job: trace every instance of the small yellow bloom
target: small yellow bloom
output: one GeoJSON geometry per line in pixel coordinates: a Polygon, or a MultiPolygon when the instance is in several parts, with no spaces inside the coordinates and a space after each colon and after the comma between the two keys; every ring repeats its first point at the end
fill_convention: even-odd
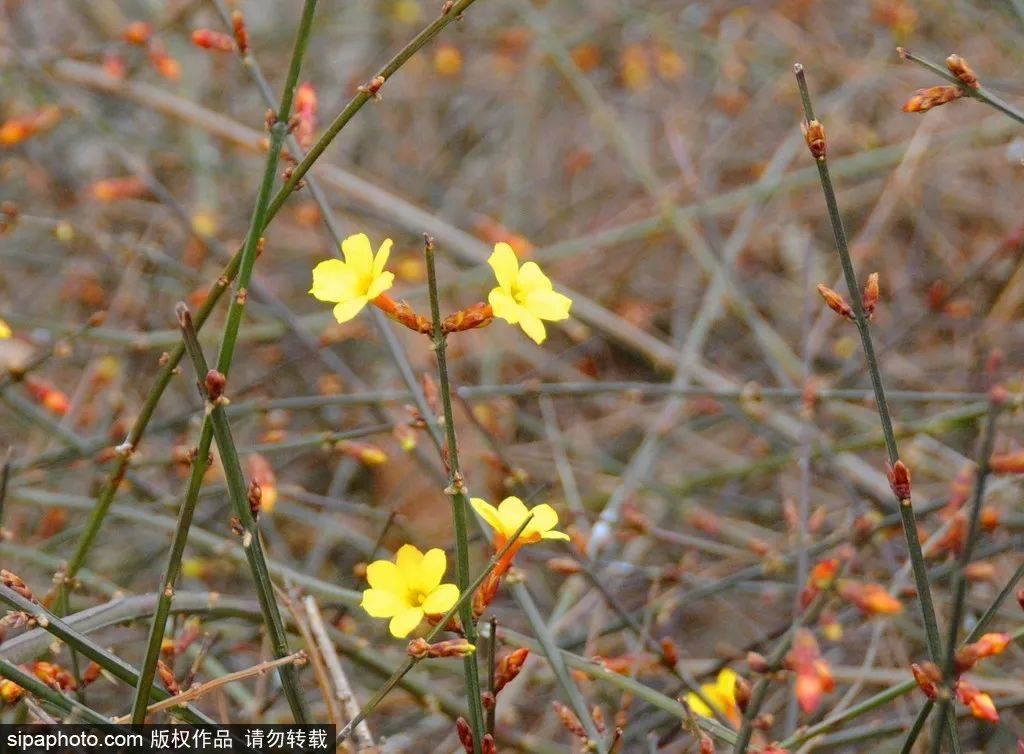
{"type": "Polygon", "coordinates": [[[313,285],[309,292],[318,300],[336,303],[332,313],[340,324],[354,318],[365,305],[390,288],[394,280],[394,274],[384,270],[392,244],[392,239],[385,239],[374,256],[367,234],[360,233],[347,237],[341,244],[344,261],[333,259],[319,263],[313,270],[313,285]]]}
{"type": "Polygon", "coordinates": [[[12,331],[10,327],[7,322],[0,318],[0,339],[7,339],[12,337],[12,331]]]}
{"type": "MultiPolygon", "coordinates": [[[[717,712],[731,723],[738,726],[742,720],[735,696],[736,673],[727,667],[719,672],[715,683],[705,684],[700,687],[701,692],[708,700],[717,712]]],[[[691,692],[686,695],[686,703],[695,714],[705,717],[712,718],[716,715],[695,692],[691,692]]]]}
{"type": "Polygon", "coordinates": [[[487,262],[494,270],[498,285],[489,292],[488,301],[495,315],[513,325],[518,324],[529,337],[539,344],[546,339],[546,330],[542,320],[557,321],[567,319],[572,302],[570,298],[553,290],[552,283],[535,262],[527,262],[520,267],[516,254],[508,243],[498,242],[487,262]]]}
{"type": "Polygon", "coordinates": [[[495,532],[495,547],[500,549],[532,513],[532,518],[519,536],[518,541],[523,544],[533,543],[544,539],[554,539],[569,540],[567,535],[554,529],[558,524],[558,514],[549,504],[540,504],[528,510],[521,499],[513,496],[505,498],[496,508],[480,498],[471,498],[471,505],[495,532]]]}
{"type": "Polygon", "coordinates": [[[425,615],[444,615],[459,599],[459,587],[450,583],[441,583],[447,564],[445,552],[435,548],[424,553],[408,543],[398,550],[395,562],[379,560],[367,565],[367,578],[371,588],[364,591],[361,606],[370,616],[377,618],[390,618],[389,630],[397,638],[404,638],[422,621],[425,615]]]}

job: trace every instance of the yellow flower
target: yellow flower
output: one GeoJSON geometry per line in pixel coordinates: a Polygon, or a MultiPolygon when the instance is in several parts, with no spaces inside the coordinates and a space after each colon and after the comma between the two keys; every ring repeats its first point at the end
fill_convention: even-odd
{"type": "Polygon", "coordinates": [[[309,292],[318,300],[336,303],[333,313],[339,323],[347,322],[356,316],[363,307],[392,286],[394,279],[393,273],[384,270],[392,244],[392,239],[385,239],[374,256],[367,234],[360,233],[345,238],[341,245],[344,261],[333,259],[319,263],[313,270],[313,285],[309,292]]]}
{"type": "MultiPolygon", "coordinates": [[[[741,717],[735,696],[736,673],[727,667],[719,672],[715,683],[705,684],[700,687],[701,692],[708,700],[717,712],[730,722],[738,726],[741,721],[741,717]]],[[[696,693],[691,692],[686,695],[686,703],[695,714],[713,719],[714,713],[696,693]]]]}
{"type": "Polygon", "coordinates": [[[0,318],[0,339],[7,339],[12,337],[12,331],[10,327],[7,322],[0,318]]]}
{"type": "Polygon", "coordinates": [[[471,498],[471,505],[495,532],[495,548],[501,548],[515,533],[531,513],[533,517],[519,536],[518,542],[524,544],[534,543],[543,539],[554,539],[569,540],[567,535],[554,529],[558,524],[557,512],[549,504],[540,504],[528,510],[521,499],[513,496],[505,498],[496,508],[480,498],[471,498]]]}
{"type": "Polygon", "coordinates": [[[454,584],[441,582],[447,566],[445,553],[440,549],[431,549],[424,554],[414,546],[406,544],[397,551],[396,562],[379,560],[367,565],[367,578],[371,588],[364,591],[361,606],[370,616],[377,618],[391,618],[389,630],[397,638],[404,638],[422,621],[425,615],[442,615],[456,603],[459,597],[458,587],[454,584]]]}
{"type": "Polygon", "coordinates": [[[501,242],[496,244],[488,262],[494,271],[499,286],[490,291],[488,301],[495,315],[513,325],[518,324],[529,337],[539,344],[546,339],[546,330],[542,320],[557,321],[567,319],[572,302],[570,298],[553,290],[552,283],[535,262],[527,262],[520,267],[516,254],[509,244],[501,242]]]}

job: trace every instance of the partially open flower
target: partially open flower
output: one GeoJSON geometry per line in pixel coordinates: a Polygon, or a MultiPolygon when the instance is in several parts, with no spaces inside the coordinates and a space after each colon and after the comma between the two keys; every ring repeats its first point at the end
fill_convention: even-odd
{"type": "Polygon", "coordinates": [[[554,291],[552,283],[535,262],[527,262],[521,266],[513,249],[508,243],[498,242],[487,262],[494,270],[498,286],[491,290],[488,297],[494,315],[514,325],[518,324],[529,337],[540,345],[546,338],[546,330],[542,320],[557,321],[568,319],[572,301],[566,296],[554,291]]]}
{"type": "Polygon", "coordinates": [[[360,233],[345,238],[341,246],[344,260],[331,259],[320,263],[313,269],[313,285],[309,292],[318,300],[336,303],[332,313],[340,324],[355,318],[365,305],[390,288],[394,280],[394,275],[384,269],[390,253],[393,240],[385,239],[375,256],[366,234],[360,233]]]}
{"type": "Polygon", "coordinates": [[[735,726],[739,725],[742,717],[736,698],[736,684],[739,677],[734,671],[728,668],[723,668],[719,673],[714,683],[704,684],[700,687],[701,694],[710,702],[711,708],[695,692],[689,692],[685,699],[686,703],[694,713],[703,717],[713,718],[716,712],[735,726]]]}
{"type": "Polygon", "coordinates": [[[541,504],[528,509],[519,497],[506,497],[496,508],[481,498],[472,498],[471,503],[474,509],[488,524],[495,532],[494,546],[496,550],[502,548],[528,517],[533,516],[518,537],[518,543],[529,544],[545,539],[554,539],[569,540],[568,535],[554,529],[558,524],[558,515],[549,504],[541,504]]]}
{"type": "Polygon", "coordinates": [[[432,549],[424,553],[412,545],[406,544],[398,550],[395,562],[379,560],[369,564],[366,570],[370,588],[364,591],[361,606],[371,616],[377,618],[390,618],[389,631],[397,638],[405,638],[427,616],[443,615],[458,601],[459,591],[455,584],[441,582],[447,566],[446,554],[440,549],[432,549]]]}

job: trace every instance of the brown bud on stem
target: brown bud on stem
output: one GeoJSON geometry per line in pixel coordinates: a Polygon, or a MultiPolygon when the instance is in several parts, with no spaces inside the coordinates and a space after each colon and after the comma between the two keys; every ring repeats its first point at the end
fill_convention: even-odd
{"type": "Polygon", "coordinates": [[[474,741],[472,729],[467,721],[462,717],[456,718],[456,730],[458,738],[465,751],[469,754],[473,754],[474,750],[474,741]]]}
{"type": "Polygon", "coordinates": [[[482,328],[488,326],[493,320],[493,311],[489,304],[477,303],[449,315],[442,323],[442,330],[445,334],[482,328]]]}
{"type": "Polygon", "coordinates": [[[967,62],[961,55],[953,54],[946,58],[946,65],[950,72],[964,85],[977,90],[980,86],[978,79],[973,70],[967,62]]]}
{"type": "Polygon", "coordinates": [[[834,290],[820,283],[817,286],[817,291],[829,308],[841,316],[852,321],[855,319],[853,309],[843,296],[834,290]]]}
{"type": "Polygon", "coordinates": [[[180,691],[180,687],[175,678],[173,672],[169,666],[161,660],[158,660],[157,665],[158,674],[161,680],[172,696],[177,695],[180,691]]]}
{"type": "Polygon", "coordinates": [[[34,603],[38,603],[31,590],[22,579],[15,574],[5,569],[0,569],[0,581],[5,586],[14,591],[24,598],[34,603]]]}
{"type": "Polygon", "coordinates": [[[262,505],[262,490],[258,481],[254,478],[249,481],[250,483],[247,497],[251,514],[254,519],[258,519],[262,505]]]}
{"type": "Polygon", "coordinates": [[[244,17],[241,11],[236,9],[232,13],[232,23],[235,40],[239,50],[243,55],[247,53],[249,48],[249,39],[244,17]]]}
{"type": "Polygon", "coordinates": [[[518,676],[529,654],[528,648],[517,648],[506,655],[498,662],[495,673],[494,693],[498,694],[504,687],[518,676]]]}
{"type": "Polygon", "coordinates": [[[913,96],[903,105],[903,111],[912,113],[925,112],[933,108],[946,104],[963,96],[963,91],[960,87],[953,85],[938,85],[931,87],[917,90],[913,96]]]}
{"type": "Polygon", "coordinates": [[[801,125],[801,129],[808,147],[813,157],[818,160],[822,160],[826,157],[827,149],[827,145],[825,131],[823,124],[815,119],[810,121],[804,121],[801,125]]]}
{"type": "Polygon", "coordinates": [[[895,464],[891,466],[887,466],[887,476],[892,490],[897,499],[901,502],[906,502],[911,500],[911,481],[909,469],[901,460],[897,460],[895,464]]]}
{"type": "Polygon", "coordinates": [[[878,272],[874,272],[869,275],[863,291],[862,300],[865,315],[868,319],[872,318],[875,312],[880,293],[879,276],[878,272]]]}
{"type": "Polygon", "coordinates": [[[563,727],[582,741],[586,742],[589,740],[585,730],[577,715],[565,705],[558,701],[553,701],[552,705],[563,727]]]}
{"type": "Polygon", "coordinates": [[[216,402],[222,397],[227,379],[224,374],[215,369],[210,369],[207,373],[204,382],[208,399],[212,402],[216,402]]]}

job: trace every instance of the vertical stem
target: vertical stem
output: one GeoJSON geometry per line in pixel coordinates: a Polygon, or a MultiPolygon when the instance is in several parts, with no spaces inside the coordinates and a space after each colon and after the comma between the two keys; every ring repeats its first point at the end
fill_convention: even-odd
{"type": "Polygon", "coordinates": [[[490,695],[491,706],[486,711],[486,732],[494,736],[496,709],[496,697],[495,690],[496,672],[497,618],[492,616],[489,620],[488,647],[487,651],[488,687],[490,695]]]}
{"type": "MultiPolygon", "coordinates": [[[[826,158],[823,154],[815,161],[834,233],[837,250],[849,292],[856,324],[862,344],[867,368],[872,384],[886,448],[890,464],[897,464],[899,453],[871,335],[849,249],[846,235],[830,175],[826,158]]],[[[911,499],[908,494],[907,499],[899,500],[898,504],[916,585],[930,656],[933,662],[940,662],[941,645],[926,567],[921,548],[911,499]]],[[[807,122],[815,120],[802,65],[796,64],[795,71],[807,122]]]]}
{"type": "MultiPolygon", "coordinates": [[[[428,284],[433,330],[433,346],[438,364],[439,388],[442,402],[450,485],[445,491],[452,497],[457,569],[457,584],[461,592],[468,587],[470,580],[468,522],[469,498],[460,468],[446,355],[447,339],[442,329],[435,264],[433,239],[426,235],[424,251],[428,276],[428,284]]],[[[469,720],[474,736],[474,754],[479,754],[484,731],[484,720],[478,667],[474,653],[464,658],[467,698],[469,709],[469,720]]],[[[471,600],[466,600],[462,605],[459,615],[467,640],[471,643],[476,644],[476,631],[471,600]]]]}

